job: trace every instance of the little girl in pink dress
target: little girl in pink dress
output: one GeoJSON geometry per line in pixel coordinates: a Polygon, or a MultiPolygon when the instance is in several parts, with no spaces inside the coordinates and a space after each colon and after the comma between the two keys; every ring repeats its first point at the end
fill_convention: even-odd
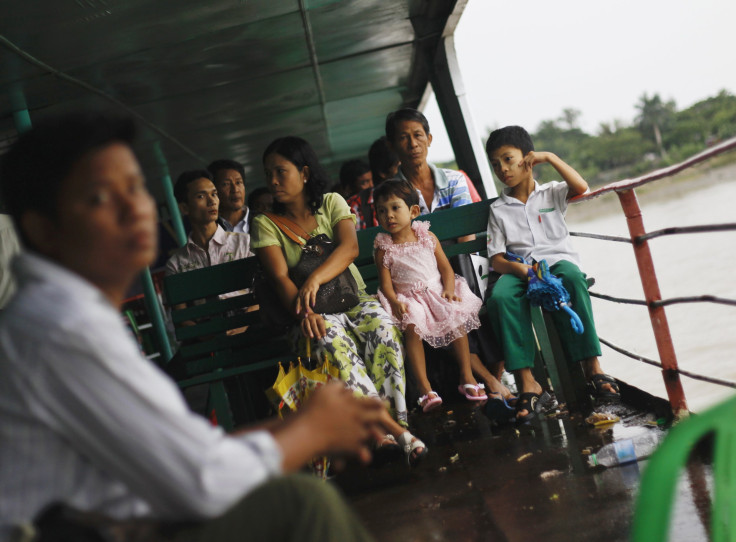
{"type": "Polygon", "coordinates": [[[427,377],[423,340],[436,349],[451,345],[460,367],[460,379],[459,392],[472,401],[483,401],[487,399],[483,384],[476,383],[471,370],[467,333],[481,325],[478,316],[482,301],[472,293],[464,279],[455,275],[435,235],[429,231],[429,221],[412,221],[420,214],[417,190],[406,180],[389,180],[374,190],[374,203],[379,224],[389,233],[377,234],[374,245],[380,284],[378,297],[385,310],[393,315],[404,334],[409,364],[417,381],[421,395],[419,403],[425,413],[443,403],[441,397],[432,389],[427,377]]]}

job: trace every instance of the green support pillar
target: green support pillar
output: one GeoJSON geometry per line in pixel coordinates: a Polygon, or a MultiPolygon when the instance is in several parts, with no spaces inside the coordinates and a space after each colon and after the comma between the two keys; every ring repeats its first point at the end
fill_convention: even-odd
{"type": "Polygon", "coordinates": [[[147,267],[142,273],[142,282],[146,309],[149,315],[154,333],[154,337],[156,342],[163,362],[162,365],[168,362],[173,356],[163,316],[163,312],[156,293],[150,271],[147,267]]]}
{"type": "Polygon", "coordinates": [[[165,157],[158,142],[154,143],[154,152],[158,163],[160,180],[163,189],[173,228],[177,238],[176,240],[180,247],[185,245],[187,241],[187,237],[184,228],[183,223],[173,189],[173,184],[170,175],[167,162],[165,157]]]}
{"type": "Polygon", "coordinates": [[[13,118],[16,130],[20,134],[24,133],[30,130],[32,126],[30,117],[25,97],[21,89],[16,86],[10,89],[9,95],[12,109],[13,109],[13,118]]]}
{"type": "MultiPolygon", "coordinates": [[[[153,282],[150,270],[146,269],[142,275],[142,281],[146,306],[154,332],[154,336],[165,365],[173,356],[162,311],[153,282]]],[[[165,196],[177,242],[180,246],[184,246],[187,240],[178,206],[173,191],[173,187],[165,157],[158,142],[154,144],[154,152],[158,163],[160,180],[165,196]]]]}

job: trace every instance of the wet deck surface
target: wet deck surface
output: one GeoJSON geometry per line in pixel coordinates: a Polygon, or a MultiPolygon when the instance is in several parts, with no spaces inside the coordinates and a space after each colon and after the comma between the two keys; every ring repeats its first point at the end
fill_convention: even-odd
{"type": "MultiPolygon", "coordinates": [[[[539,419],[524,425],[494,426],[481,410],[467,402],[447,403],[440,409],[428,414],[414,412],[410,418],[411,429],[430,447],[430,452],[420,465],[411,470],[400,457],[381,466],[365,468],[352,466],[334,478],[378,541],[586,541],[629,541],[634,505],[642,470],[647,460],[614,468],[590,467],[584,450],[596,451],[604,444],[633,436],[640,431],[657,431],[655,414],[623,405],[599,407],[597,411],[615,411],[622,421],[602,427],[586,425],[582,413],[539,419]]],[[[692,496],[694,484],[681,482],[675,517],[678,525],[676,539],[692,541],[707,539],[692,496]]],[[[702,478],[707,478],[709,466],[701,470],[702,478]]]]}

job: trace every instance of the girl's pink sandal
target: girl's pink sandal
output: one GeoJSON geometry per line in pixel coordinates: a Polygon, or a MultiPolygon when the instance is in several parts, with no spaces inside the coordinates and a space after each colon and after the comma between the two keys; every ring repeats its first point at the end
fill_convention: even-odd
{"type": "Polygon", "coordinates": [[[458,390],[467,400],[472,401],[484,401],[488,399],[488,397],[483,390],[485,389],[484,384],[463,384],[458,386],[458,390]],[[470,389],[474,390],[480,394],[474,396],[469,394],[467,390],[470,389]]]}
{"type": "Polygon", "coordinates": [[[421,396],[418,400],[418,404],[422,407],[423,412],[428,412],[436,408],[442,404],[442,400],[440,396],[434,391],[430,391],[425,395],[421,396]]]}

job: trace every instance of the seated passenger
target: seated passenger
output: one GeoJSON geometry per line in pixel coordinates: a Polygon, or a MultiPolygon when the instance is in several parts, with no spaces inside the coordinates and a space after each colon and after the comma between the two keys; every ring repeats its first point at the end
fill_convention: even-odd
{"type": "Polygon", "coordinates": [[[385,310],[394,316],[396,323],[404,332],[407,355],[420,392],[419,405],[425,413],[442,404],[441,396],[433,390],[427,376],[424,348],[425,342],[435,349],[451,346],[460,370],[459,392],[469,401],[484,401],[488,399],[483,384],[478,384],[472,374],[467,333],[481,326],[478,314],[482,303],[481,299],[474,295],[463,278],[455,274],[436,236],[429,231],[429,221],[413,221],[419,215],[418,194],[411,184],[404,180],[388,180],[374,191],[377,216],[381,227],[387,232],[376,235],[374,246],[380,286],[378,297],[385,310]]]}
{"type": "Polygon", "coordinates": [[[585,276],[579,268],[580,259],[573,247],[564,218],[569,199],[588,191],[588,185],[579,173],[553,153],[536,151],[528,132],[519,126],[510,126],[491,132],[485,147],[494,173],[506,187],[500,197],[492,203],[489,216],[487,244],[491,267],[502,276],[494,285],[487,303],[489,316],[496,336],[502,346],[507,366],[521,381],[521,392],[516,405],[517,421],[527,421],[552,404],[552,398],[534,378],[532,371],[536,349],[536,342],[531,322],[530,304],[526,296],[529,269],[534,261],[546,260],[552,274],[561,279],[571,298],[571,304],[583,323],[584,331],[579,335],[572,330],[569,318],[564,311],[555,311],[551,314],[559,334],[567,360],[581,362],[595,396],[615,400],[620,399],[618,386],[613,378],[603,373],[599,361],[601,350],[592,315],[592,309],[585,276]],[[534,179],[533,166],[548,162],[559,174],[564,182],[555,181],[540,185],[534,179]],[[504,255],[508,251],[520,256],[525,262],[508,261],[504,255]]]}
{"type": "Polygon", "coordinates": [[[249,233],[249,210],[245,203],[246,192],[245,187],[245,171],[243,165],[235,160],[221,159],[212,162],[207,168],[217,189],[219,198],[219,215],[218,222],[226,231],[244,233],[249,233]]]}
{"type": "Polygon", "coordinates": [[[241,541],[245,535],[252,540],[287,541],[298,531],[300,540],[367,540],[371,539],[332,487],[311,477],[289,476],[316,455],[344,451],[370,459],[365,444],[379,418],[381,406],[374,401],[361,400],[337,383],[320,388],[302,410],[287,419],[230,435],[189,411],[176,384],[142,354],[118,313],[131,282],[154,260],[157,251],[155,206],[131,147],[134,123],[97,114],[76,114],[37,124],[14,143],[0,162],[0,190],[26,250],[13,261],[19,289],[0,317],[0,538],[13,538],[13,526],[32,522],[52,502],[115,518],[151,518],[170,541],[196,540],[241,541]]]}
{"type": "Polygon", "coordinates": [[[175,185],[174,193],[182,215],[188,217],[192,227],[187,244],[176,251],[166,263],[166,274],[169,275],[205,267],[252,256],[250,249],[250,236],[246,233],[226,232],[218,222],[219,196],[211,175],[207,170],[192,170],[181,173],[175,185]]]}
{"type": "MultiPolygon", "coordinates": [[[[192,228],[186,245],[177,249],[167,261],[165,275],[170,275],[206,267],[253,256],[250,250],[250,237],[248,233],[227,232],[217,223],[219,201],[218,192],[213,183],[211,174],[206,170],[191,170],[182,173],[178,178],[174,188],[174,192],[181,214],[189,218],[192,228]]],[[[221,299],[245,294],[249,290],[241,290],[220,295],[221,299]]],[[[228,330],[227,335],[242,333],[248,328],[247,326],[228,330]]],[[[257,310],[258,305],[248,307],[248,311],[257,310]]],[[[181,325],[194,325],[193,321],[185,321],[181,325]]],[[[179,309],[182,305],[173,307],[179,309]]]]}
{"type": "Polygon", "coordinates": [[[383,443],[388,447],[395,447],[397,441],[403,448],[409,462],[413,463],[426,453],[427,447],[408,431],[404,368],[401,333],[375,298],[366,294],[363,280],[353,262],[359,252],[353,217],[343,197],[333,193],[322,194],[328,179],[311,146],[303,138],[285,137],[274,140],[263,153],[263,161],[267,182],[274,195],[273,213],[286,218],[312,236],[324,233],[336,244],[334,251],[306,280],[299,289],[289,276],[289,269],[297,265],[302,253],[300,245],[293,241],[266,214],[255,217],[252,245],[284,307],[294,317],[294,336],[301,336],[299,348],[306,355],[306,341],[314,341],[313,358],[326,359],[339,369],[340,377],[355,392],[365,396],[380,397],[388,402],[395,419],[386,413],[382,423],[389,436],[383,443]],[[347,269],[351,271],[360,289],[359,303],[343,313],[319,314],[311,310],[321,286],[347,269]]]}
{"type": "MultiPolygon", "coordinates": [[[[387,141],[400,160],[398,177],[409,181],[417,190],[419,197],[420,216],[426,214],[444,209],[460,207],[472,203],[466,175],[460,171],[438,168],[427,161],[428,150],[432,141],[428,120],[420,111],[406,108],[395,111],[387,116],[385,128],[387,141]]],[[[484,382],[490,394],[494,395],[496,400],[513,400],[510,390],[498,380],[503,372],[503,362],[489,359],[490,371],[479,357],[480,349],[479,341],[474,331],[468,334],[473,372],[484,382]]],[[[458,243],[475,239],[474,235],[459,238],[458,243]]]]}
{"type": "Polygon", "coordinates": [[[254,217],[266,212],[271,212],[273,203],[273,196],[267,187],[260,187],[251,191],[247,200],[249,211],[249,222],[250,220],[249,228],[251,227],[254,217]]]}
{"type": "Polygon", "coordinates": [[[382,136],[371,145],[368,156],[373,180],[373,186],[364,189],[346,200],[351,210],[356,217],[356,230],[364,229],[378,225],[373,204],[373,189],[388,179],[396,176],[399,165],[398,157],[387,144],[386,137],[382,136]]]}
{"type": "Polygon", "coordinates": [[[357,159],[352,159],[343,163],[340,169],[339,175],[342,188],[342,193],[350,197],[365,189],[372,187],[373,183],[372,175],[370,167],[363,160],[357,159]]]}

